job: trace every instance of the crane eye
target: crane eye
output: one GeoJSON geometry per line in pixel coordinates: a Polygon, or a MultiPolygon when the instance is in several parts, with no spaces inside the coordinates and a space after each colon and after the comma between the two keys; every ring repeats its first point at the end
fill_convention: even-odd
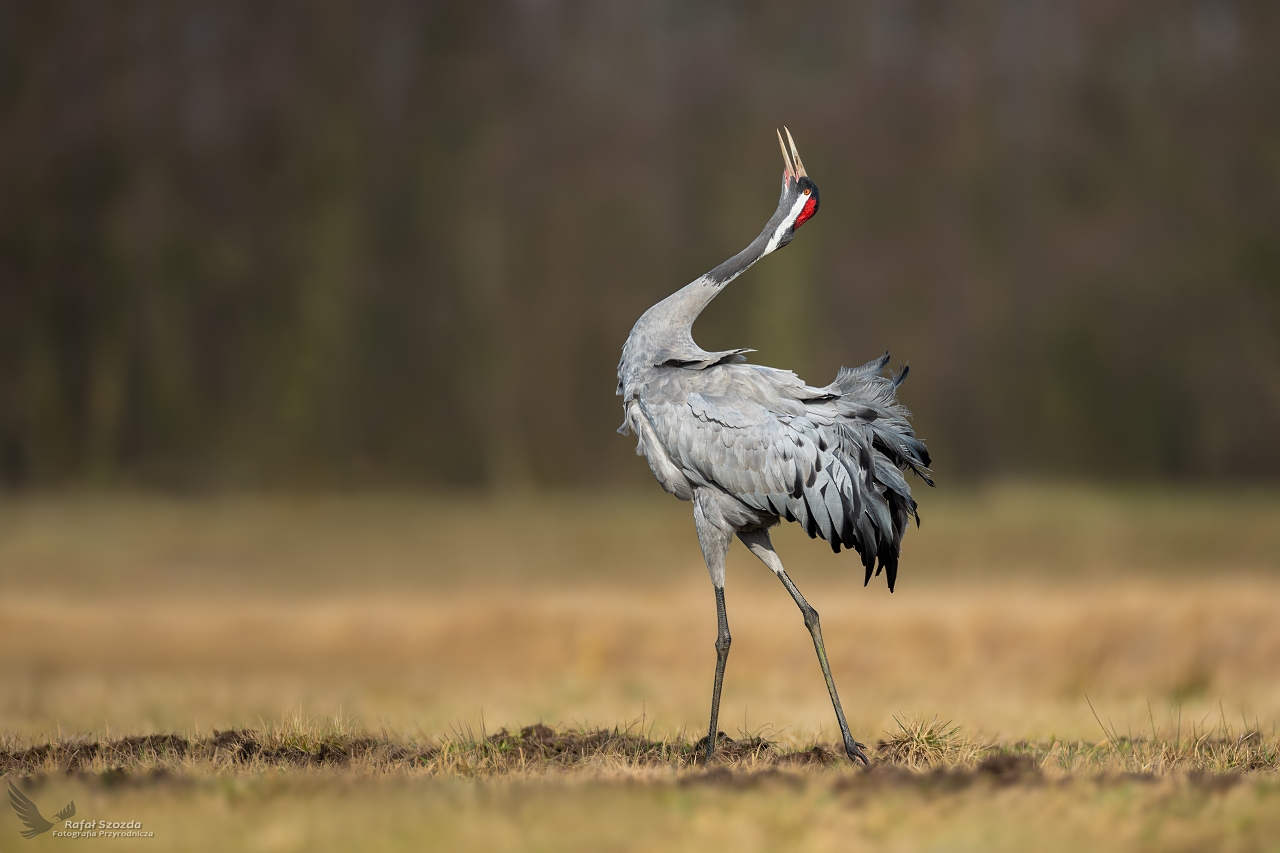
{"type": "Polygon", "coordinates": [[[811,190],[807,188],[803,191],[803,194],[807,196],[811,194],[811,190]]]}

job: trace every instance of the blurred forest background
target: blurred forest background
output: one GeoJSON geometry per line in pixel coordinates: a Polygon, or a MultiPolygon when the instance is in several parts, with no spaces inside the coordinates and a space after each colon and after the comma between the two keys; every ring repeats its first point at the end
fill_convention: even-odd
{"type": "Polygon", "coordinates": [[[624,336],[643,309],[747,244],[773,209],[781,165],[773,128],[788,124],[822,193],[823,209],[794,244],[734,284],[698,325],[706,347],[756,346],[760,362],[793,368],[817,384],[888,349],[915,367],[903,396],[951,482],[996,474],[1167,480],[1258,479],[1280,476],[1280,5],[1262,0],[1053,3],[1029,0],[777,4],[528,0],[253,2],[246,0],[0,3],[0,7],[0,484],[9,487],[91,484],[177,488],[444,485],[626,485],[650,479],[617,427],[614,369],[624,336]]]}

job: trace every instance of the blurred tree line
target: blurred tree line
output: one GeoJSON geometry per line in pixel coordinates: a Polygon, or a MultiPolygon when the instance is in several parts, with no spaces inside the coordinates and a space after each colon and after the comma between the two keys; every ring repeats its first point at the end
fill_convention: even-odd
{"type": "Polygon", "coordinates": [[[0,1],[0,5],[0,482],[10,486],[82,483],[177,486],[642,483],[649,473],[613,429],[622,418],[612,376],[624,336],[643,309],[748,243],[773,208],[781,163],[772,131],[788,124],[822,193],[823,209],[794,244],[735,283],[698,324],[706,347],[756,346],[759,361],[795,369],[815,384],[888,348],[915,367],[904,393],[946,479],[1013,473],[1111,477],[1258,478],[1280,475],[1280,6],[1267,0],[1146,3],[1135,0],[928,2],[690,3],[673,0],[259,1],[245,0],[0,1]]]}

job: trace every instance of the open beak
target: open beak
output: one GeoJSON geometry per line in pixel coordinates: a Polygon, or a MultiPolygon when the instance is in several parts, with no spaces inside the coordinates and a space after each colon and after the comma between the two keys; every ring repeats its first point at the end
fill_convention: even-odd
{"type": "Polygon", "coordinates": [[[807,175],[793,139],[788,129],[784,127],[790,147],[790,154],[786,145],[783,141],[782,133],[778,131],[778,139],[784,160],[785,168],[785,175],[789,181],[794,182],[799,178],[807,175]]]}

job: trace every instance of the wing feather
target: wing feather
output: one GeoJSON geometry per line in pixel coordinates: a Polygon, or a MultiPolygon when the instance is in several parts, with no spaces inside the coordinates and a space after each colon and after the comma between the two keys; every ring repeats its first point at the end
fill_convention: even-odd
{"type": "Polygon", "coordinates": [[[748,365],[720,364],[701,370],[673,370],[641,395],[642,403],[660,439],[691,482],[719,488],[753,510],[798,523],[812,537],[822,536],[838,552],[843,545],[859,552],[868,578],[886,569],[891,590],[895,581],[898,553],[908,518],[916,516],[916,505],[903,474],[908,470],[929,481],[929,454],[908,423],[909,413],[895,399],[901,376],[884,376],[888,354],[856,369],[841,368],[835,382],[825,388],[810,388],[790,372],[748,365]]]}

